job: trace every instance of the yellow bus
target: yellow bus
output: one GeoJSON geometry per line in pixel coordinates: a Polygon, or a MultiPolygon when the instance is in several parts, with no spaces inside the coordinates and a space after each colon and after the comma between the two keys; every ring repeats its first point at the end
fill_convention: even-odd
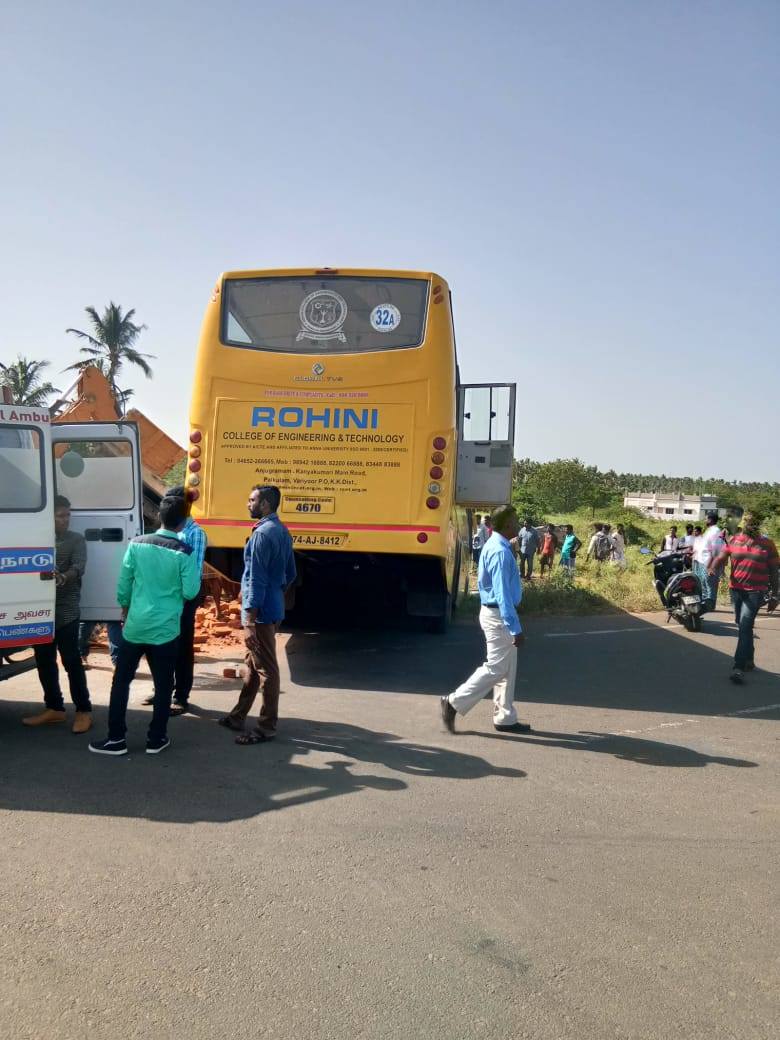
{"type": "Polygon", "coordinates": [[[387,593],[410,614],[429,618],[433,628],[445,628],[460,590],[467,588],[470,554],[469,507],[496,504],[509,498],[514,428],[514,385],[459,386],[450,292],[446,281],[437,274],[405,271],[310,268],[222,273],[207,305],[199,343],[192,400],[187,484],[197,497],[192,513],[209,535],[209,562],[233,581],[241,577],[242,551],[252,523],[245,512],[248,489],[255,484],[275,484],[282,490],[281,518],[293,536],[299,568],[298,597],[320,576],[342,585],[362,578],[387,593]]]}

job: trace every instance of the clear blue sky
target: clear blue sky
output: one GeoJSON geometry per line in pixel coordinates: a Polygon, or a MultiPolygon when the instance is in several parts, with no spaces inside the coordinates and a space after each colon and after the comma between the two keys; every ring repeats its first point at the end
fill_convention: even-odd
{"type": "Polygon", "coordinates": [[[768,2],[598,2],[388,3],[214,2],[28,2],[6,10],[0,44],[3,156],[0,165],[2,360],[20,353],[52,360],[55,373],[74,359],[77,345],[63,330],[84,323],[83,307],[118,301],[150,326],[140,346],[157,356],[153,383],[133,374],[137,404],[173,435],[184,439],[197,330],[216,275],[222,269],[315,264],[435,269],[451,281],[464,379],[519,381],[517,454],[541,459],[576,455],[603,468],[778,480],[780,178],[780,4],[768,2]]]}

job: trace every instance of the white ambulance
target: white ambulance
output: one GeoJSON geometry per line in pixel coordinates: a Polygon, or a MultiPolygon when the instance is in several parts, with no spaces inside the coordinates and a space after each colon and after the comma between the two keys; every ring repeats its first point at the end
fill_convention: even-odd
{"type": "Polygon", "coordinates": [[[52,641],[54,635],[55,581],[54,496],[59,493],[70,499],[72,511],[71,528],[83,534],[87,542],[87,566],[82,585],[81,620],[109,621],[121,617],[115,594],[120,564],[129,540],[142,532],[143,522],[139,437],[136,425],[128,422],[68,424],[53,424],[48,409],[0,402],[0,680],[34,667],[31,646],[52,641]]]}

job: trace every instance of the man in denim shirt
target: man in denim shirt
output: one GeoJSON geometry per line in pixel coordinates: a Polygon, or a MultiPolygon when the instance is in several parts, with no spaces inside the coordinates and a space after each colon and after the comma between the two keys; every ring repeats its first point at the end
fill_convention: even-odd
{"type": "Polygon", "coordinates": [[[276,632],[284,616],[284,593],[297,577],[291,536],[277,515],[282,493],[275,486],[254,486],[249,496],[248,511],[256,523],[244,551],[244,570],[241,583],[242,617],[246,645],[244,682],[236,706],[219,723],[227,728],[242,731],[262,682],[262,705],[256,729],[248,733],[242,732],[235,742],[245,745],[254,744],[273,738],[277,727],[280,680],[276,649],[276,632]]]}

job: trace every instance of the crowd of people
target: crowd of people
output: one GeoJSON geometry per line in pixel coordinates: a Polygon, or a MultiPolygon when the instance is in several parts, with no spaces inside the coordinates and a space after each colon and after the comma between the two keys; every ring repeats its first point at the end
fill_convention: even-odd
{"type": "MultiPolygon", "coordinates": [[[[551,574],[558,555],[558,564],[572,579],[575,575],[577,556],[583,544],[570,524],[560,527],[550,524],[541,527],[535,526],[532,519],[526,518],[516,534],[510,541],[510,548],[519,565],[521,577],[525,580],[532,580],[536,558],[538,554],[540,577],[551,574]]],[[[594,523],[593,530],[586,552],[586,561],[593,559],[598,562],[608,562],[618,567],[626,567],[626,536],[623,524],[594,523]]],[[[475,567],[478,568],[481,554],[494,530],[492,516],[477,514],[475,532],[472,538],[472,557],[475,567]]]]}
{"type": "MultiPolygon", "coordinates": [[[[91,753],[113,756],[128,754],[126,718],[130,687],[142,658],[146,658],[153,680],[152,715],[146,739],[146,753],[158,754],[169,747],[168,719],[187,711],[193,683],[195,613],[201,594],[206,535],[190,514],[191,502],[184,487],[170,488],[161,502],[159,530],[132,539],[124,554],[116,593],[123,619],[109,630],[113,669],[106,738],[89,743],[91,753]]],[[[530,518],[520,524],[515,508],[505,505],[491,516],[478,517],[473,543],[480,608],[479,620],[487,646],[486,660],[461,686],[440,700],[444,725],[454,733],[456,718],[469,712],[492,689],[494,702],[493,724],[498,732],[529,733],[531,724],[519,721],[514,696],[518,649],[525,640],[518,613],[525,581],[531,580],[537,553],[542,574],[552,571],[557,552],[560,566],[573,576],[582,542],[567,524],[560,539],[556,527],[535,528],[530,518]]],[[[235,707],[218,721],[222,727],[235,732],[237,745],[248,746],[272,740],[277,730],[280,684],[275,635],[284,616],[285,593],[297,577],[291,536],[277,515],[282,495],[275,485],[254,485],[249,494],[248,511],[255,524],[245,546],[241,593],[241,620],[245,644],[243,683],[235,707]],[[259,716],[251,729],[245,725],[259,692],[262,698],[259,716]]],[[[681,541],[674,526],[661,542],[661,552],[690,551],[708,609],[714,609],[719,578],[730,561],[730,592],[739,634],[731,680],[741,684],[745,672],[755,668],[753,630],[756,614],[766,600],[771,611],[778,605],[778,551],[773,541],[761,534],[755,517],[745,513],[738,534],[727,539],[719,527],[717,514],[709,513],[705,528],[690,525],[681,541]]],[[[54,642],[35,646],[35,659],[44,697],[44,710],[21,720],[29,727],[64,723],[66,714],[56,655],[60,655],[76,710],[72,731],[81,735],[92,728],[92,709],[84,662],[84,630],[80,633],[80,592],[87,561],[87,545],[83,535],[70,530],[70,502],[60,495],[55,500],[56,597],[54,642]]],[[[586,559],[625,565],[624,527],[596,523],[586,550],[586,559]]]]}
{"type": "MultiPolygon", "coordinates": [[[[153,707],[146,743],[146,754],[158,754],[169,747],[168,724],[169,716],[186,713],[193,684],[195,613],[201,596],[206,534],[190,515],[191,501],[183,487],[170,488],[160,503],[160,527],[156,532],[133,538],[124,554],[116,593],[123,620],[107,624],[113,669],[106,738],[89,743],[90,752],[114,756],[127,755],[126,718],[130,687],[142,658],[146,658],[153,680],[153,694],[143,701],[153,707]]],[[[243,683],[235,707],[218,722],[236,733],[236,744],[250,745],[273,739],[277,727],[280,684],[275,635],[284,615],[284,592],[297,578],[291,537],[277,515],[282,493],[272,485],[256,485],[249,494],[248,511],[255,523],[245,547],[241,595],[245,651],[243,683]],[[247,731],[245,722],[262,687],[262,705],[256,724],[247,731]]],[[[66,673],[76,711],[72,731],[80,735],[92,729],[92,708],[84,663],[94,622],[86,622],[79,636],[81,583],[87,564],[87,543],[82,535],[70,529],[70,501],[59,495],[55,501],[55,641],[35,647],[35,660],[44,696],[44,709],[21,720],[28,728],[65,723],[66,714],[57,661],[58,652],[66,673]]]]}

